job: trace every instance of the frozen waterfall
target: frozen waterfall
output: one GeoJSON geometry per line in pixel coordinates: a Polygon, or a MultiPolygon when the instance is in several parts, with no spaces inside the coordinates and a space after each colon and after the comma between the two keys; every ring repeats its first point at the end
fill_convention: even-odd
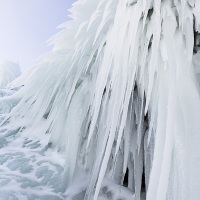
{"type": "Polygon", "coordinates": [[[51,38],[49,42],[53,47],[51,51],[45,55],[35,67],[28,79],[24,80],[24,87],[15,93],[1,99],[1,126],[7,128],[15,126],[19,134],[33,140],[39,141],[50,149],[56,149],[59,155],[63,153],[65,160],[62,182],[66,189],[66,199],[73,200],[90,200],[105,199],[118,200],[122,199],[133,200],[199,200],[200,194],[200,88],[200,0],[194,0],[91,0],[78,0],[70,10],[72,20],[60,25],[61,31],[51,38]],[[3,105],[11,105],[6,113],[2,111],[3,105]]]}

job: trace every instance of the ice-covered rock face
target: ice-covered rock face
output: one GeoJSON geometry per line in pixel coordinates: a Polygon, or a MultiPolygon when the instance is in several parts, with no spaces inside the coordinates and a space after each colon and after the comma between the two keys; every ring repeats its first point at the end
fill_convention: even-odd
{"type": "Polygon", "coordinates": [[[0,61],[0,88],[4,88],[5,87],[11,82],[17,78],[21,73],[19,65],[17,63],[10,61],[0,61]]]}

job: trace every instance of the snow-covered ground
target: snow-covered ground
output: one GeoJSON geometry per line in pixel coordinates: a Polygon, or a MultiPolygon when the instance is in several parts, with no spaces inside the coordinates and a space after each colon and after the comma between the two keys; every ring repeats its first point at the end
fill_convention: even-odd
{"type": "MultiPolygon", "coordinates": [[[[78,177],[71,186],[68,191],[65,191],[64,172],[64,155],[55,151],[47,145],[43,145],[38,141],[29,139],[23,136],[19,131],[14,129],[8,131],[5,127],[0,129],[0,196],[0,200],[68,200],[83,200],[85,192],[86,186],[88,184],[87,179],[83,174],[79,174],[78,177]]],[[[134,199],[133,193],[122,186],[116,185],[107,179],[103,182],[99,200],[125,200],[134,199]]],[[[142,199],[145,199],[144,194],[142,199]]]]}
{"type": "Polygon", "coordinates": [[[12,130],[0,129],[0,178],[0,200],[59,200],[66,199],[64,194],[65,188],[62,179],[63,172],[64,160],[63,156],[50,149],[46,146],[41,145],[39,142],[24,138],[23,136],[19,136],[18,130],[12,130]]]}

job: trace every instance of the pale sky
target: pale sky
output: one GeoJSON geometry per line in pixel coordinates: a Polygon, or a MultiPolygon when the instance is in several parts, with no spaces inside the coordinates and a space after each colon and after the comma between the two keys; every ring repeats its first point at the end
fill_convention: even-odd
{"type": "Polygon", "coordinates": [[[46,41],[54,34],[59,31],[56,27],[60,24],[68,20],[69,20],[68,15],[69,14],[67,10],[71,7],[71,4],[76,0],[0,0],[0,60],[13,60],[19,62],[20,66],[23,71],[35,63],[35,59],[46,52],[51,48],[47,46],[46,41]]]}

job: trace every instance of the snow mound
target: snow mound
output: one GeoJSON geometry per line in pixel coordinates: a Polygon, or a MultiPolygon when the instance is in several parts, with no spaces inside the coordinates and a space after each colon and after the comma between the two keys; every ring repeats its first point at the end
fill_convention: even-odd
{"type": "Polygon", "coordinates": [[[11,82],[17,78],[21,73],[20,68],[18,64],[12,61],[0,61],[0,88],[4,88],[5,87],[11,82]]]}

